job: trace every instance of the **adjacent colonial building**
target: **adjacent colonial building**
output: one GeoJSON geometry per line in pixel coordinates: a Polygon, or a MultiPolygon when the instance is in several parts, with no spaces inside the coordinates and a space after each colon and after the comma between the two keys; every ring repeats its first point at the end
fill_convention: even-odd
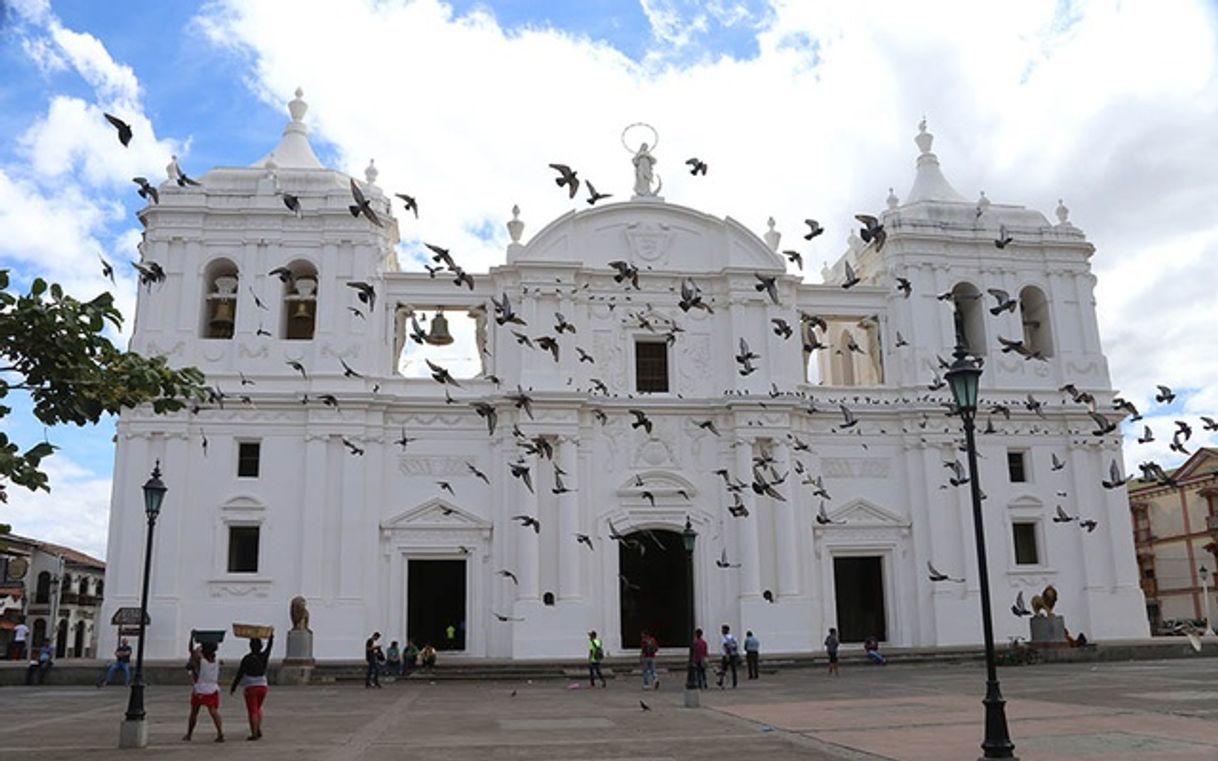
{"type": "Polygon", "coordinates": [[[82,552],[55,544],[10,534],[1,534],[0,539],[0,653],[8,653],[14,629],[22,621],[30,628],[30,644],[39,648],[47,639],[54,642],[56,658],[95,658],[101,623],[99,618],[104,592],[105,563],[82,552]]]}
{"type": "Polygon", "coordinates": [[[1195,451],[1186,462],[1168,474],[1176,485],[1131,482],[1129,497],[1134,539],[1142,587],[1147,603],[1147,616],[1153,628],[1206,618],[1207,612],[1204,595],[1208,589],[1211,608],[1209,615],[1218,614],[1218,597],[1215,593],[1218,570],[1218,449],[1202,448],[1195,451]]]}
{"type": "MultiPolygon", "coordinates": [[[[356,658],[369,631],[492,658],[582,657],[592,628],[618,653],[650,627],[664,646],[683,646],[691,626],[752,628],[772,652],[817,650],[829,625],[853,642],[872,635],[891,644],[933,646],[981,641],[969,492],[950,484],[961,441],[958,420],[946,417],[940,362],[960,338],[987,363],[981,386],[985,407],[980,445],[992,592],[1001,603],[1054,583],[1069,626],[1099,640],[1147,634],[1125,492],[1100,487],[1111,460],[1122,460],[1119,435],[1092,435],[1085,408],[1057,390],[1068,382],[1106,403],[1113,395],[1095,317],[1092,246],[1059,205],[1056,222],[1019,205],[964,200],[943,176],[923,124],[913,188],[878,214],[888,236],[882,250],[852,235],[842,258],[814,285],[788,272],[775,224],[759,235],[736,219],[715,217],[659,196],[649,182],[652,157],[643,145],[634,157],[635,195],[627,201],[578,206],[530,235],[514,209],[503,263],[466,281],[455,273],[399,270],[397,220],[371,166],[358,187],[384,226],[351,215],[351,178],[322,166],[309,146],[299,92],[280,144],[249,167],[213,168],[197,187],[162,184],[160,203],[142,209],[144,259],[161,264],[167,278],[140,291],[131,347],[205,370],[218,398],[194,411],[164,418],[139,409],[120,418],[111,515],[107,609],[138,604],[145,524],[139,487],[159,460],[169,489],[156,529],[148,642],[151,658],[178,656],[192,628],[225,628],[235,621],[287,626],[290,598],[308,599],[317,658],[356,658]],[[1050,521],[1057,505],[1098,523],[1092,532],[1050,521]],[[1015,305],[992,317],[990,288],[1008,291],[1015,305]],[[453,334],[469,351],[448,361],[440,352],[453,334]],[[999,338],[1019,340],[1033,359],[1002,352],[999,338]],[[434,381],[426,358],[452,373],[455,384],[434,381]],[[962,582],[930,582],[927,562],[962,582]],[[299,199],[300,214],[288,210],[284,193],[299,199]],[[860,280],[846,287],[847,262],[860,280]]],[[[996,613],[999,638],[1028,632],[1001,604],[996,613]]]]}

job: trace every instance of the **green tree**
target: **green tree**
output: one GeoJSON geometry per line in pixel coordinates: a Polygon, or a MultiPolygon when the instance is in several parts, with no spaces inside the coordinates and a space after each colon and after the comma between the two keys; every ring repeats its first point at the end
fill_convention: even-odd
{"type": "MultiPolygon", "coordinates": [[[[29,394],[35,418],[49,426],[71,422],[81,426],[99,421],[103,416],[148,403],[157,414],[175,412],[205,395],[203,374],[195,368],[171,369],[162,357],[151,358],[117,348],[104,333],[108,324],[119,329],[123,319],[109,292],[83,303],[64,293],[61,287],[36,278],[26,295],[10,293],[9,271],[0,269],[0,422],[13,411],[4,402],[12,391],[29,394]]],[[[24,450],[0,429],[0,502],[6,502],[8,482],[33,490],[51,490],[47,476],[41,469],[42,461],[53,453],[55,446],[44,440],[24,450]]]]}

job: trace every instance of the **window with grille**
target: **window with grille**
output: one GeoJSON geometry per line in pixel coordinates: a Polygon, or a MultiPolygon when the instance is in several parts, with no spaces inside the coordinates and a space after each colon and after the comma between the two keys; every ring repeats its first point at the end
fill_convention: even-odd
{"type": "Polygon", "coordinates": [[[1028,481],[1026,465],[1026,452],[1019,450],[1009,450],[1007,454],[1009,481],[1012,483],[1022,483],[1028,481]]]}
{"type": "Polygon", "coordinates": [[[635,343],[636,390],[641,393],[665,393],[669,392],[668,349],[666,342],[640,340],[635,343]]]}
{"type": "Polygon", "coordinates": [[[258,573],[260,526],[229,526],[229,541],[227,569],[229,573],[258,573]]]}
{"type": "Polygon", "coordinates": [[[255,478],[259,476],[260,466],[260,442],[238,442],[238,459],[237,476],[243,478],[255,478]]]}

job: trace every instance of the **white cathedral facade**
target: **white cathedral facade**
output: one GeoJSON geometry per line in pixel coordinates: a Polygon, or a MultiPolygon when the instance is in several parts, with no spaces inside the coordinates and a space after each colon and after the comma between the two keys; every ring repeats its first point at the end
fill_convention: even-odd
{"type": "Polygon", "coordinates": [[[162,184],[160,202],[142,209],[143,257],[164,267],[165,282],[140,289],[132,349],[201,368],[225,399],[172,417],[133,410],[118,422],[104,614],[139,603],[145,520],[139,488],[158,459],[169,491],[156,528],[150,595],[149,658],[179,657],[191,629],[227,629],[234,621],[288,627],[288,600],[307,599],[318,660],[359,658],[369,632],[495,659],[581,658],[594,628],[612,653],[633,647],[643,626],[658,633],[662,647],[683,647],[690,627],[752,629],[770,653],[819,651],[828,626],[837,626],[848,643],[872,636],[897,647],[980,643],[979,592],[968,489],[948,485],[961,440],[959,419],[944,417],[947,390],[927,390],[960,334],[985,365],[978,437],[996,638],[1027,634],[1027,623],[1005,610],[1020,590],[1028,596],[1053,583],[1068,627],[1098,640],[1148,635],[1124,492],[1100,487],[1111,460],[1121,461],[1120,436],[1093,436],[1085,408],[1057,390],[1069,382],[1107,406],[1113,394],[1096,322],[1090,245],[1060,206],[1057,224],[1021,206],[963,199],[943,177],[924,127],[912,191],[879,215],[888,235],[881,251],[856,239],[819,285],[788,274],[774,227],[766,235],[649,194],[566,213],[526,240],[514,218],[505,262],[458,288],[451,273],[402,272],[396,264],[397,224],[371,170],[360,186],[384,227],[351,216],[349,177],[322,166],[309,146],[299,91],[280,145],[251,167],[212,169],[197,187],[162,184]],[[413,320],[439,311],[474,319],[483,365],[455,387],[398,372],[413,320]],[[576,328],[557,335],[558,353],[521,345],[512,333],[553,337],[557,311],[576,328]],[[692,278],[714,312],[677,307],[684,278],[692,278]],[[505,293],[527,326],[497,324],[491,299],[505,293]],[[1002,288],[1019,301],[1015,309],[991,317],[988,288],[1002,288]],[[1058,505],[1099,525],[1093,532],[1051,521],[1058,505]],[[638,288],[614,280],[613,260],[638,267],[638,288]],[[997,337],[1023,340],[1036,359],[1001,352],[997,337]],[[492,404],[498,419],[493,435],[470,402],[492,404]],[[740,338],[757,356],[754,373],[740,373],[740,338]],[[375,287],[374,304],[359,301],[356,280],[375,287]],[[531,399],[531,416],[510,398],[520,386],[531,399]],[[926,563],[961,581],[930,582],[926,563]],[[299,197],[302,214],[288,211],[279,190],[299,197]],[[757,284],[776,275],[777,303],[757,284]],[[846,261],[862,282],[841,287],[846,261]],[[1004,249],[993,245],[1001,224],[1013,240],[1004,249]],[[842,430],[841,402],[859,419],[842,430]],[[770,494],[753,491],[755,476],[773,483],[770,494]],[[652,427],[636,426],[631,409],[643,410],[652,427]],[[696,534],[687,568],[686,521],[696,534]],[[528,467],[532,490],[509,469],[528,467]],[[1029,394],[1044,404],[1038,413],[1022,405],[1029,394]],[[1009,418],[988,411],[994,402],[1009,406],[1009,418]],[[794,327],[785,339],[774,319],[794,327]],[[827,346],[808,353],[810,337],[827,346]]]}

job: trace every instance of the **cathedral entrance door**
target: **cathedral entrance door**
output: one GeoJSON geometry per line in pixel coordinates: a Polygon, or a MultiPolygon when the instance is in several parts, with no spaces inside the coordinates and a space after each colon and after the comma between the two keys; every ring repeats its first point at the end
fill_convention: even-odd
{"type": "Polygon", "coordinates": [[[681,534],[675,531],[648,529],[629,534],[630,542],[619,542],[619,566],[621,639],[623,648],[639,648],[641,630],[646,629],[654,635],[661,647],[688,647],[692,632],[692,624],[689,620],[689,608],[693,591],[687,578],[686,555],[681,534]]]}
{"type": "Polygon", "coordinates": [[[837,622],[840,640],[844,642],[863,642],[868,636],[873,636],[879,641],[887,640],[882,557],[878,556],[845,556],[833,558],[837,622]]]}
{"type": "Polygon", "coordinates": [[[438,650],[464,650],[466,629],[466,561],[453,559],[409,559],[407,570],[407,636],[421,649],[428,643],[438,650]],[[449,626],[453,636],[449,637],[449,626]]]}

